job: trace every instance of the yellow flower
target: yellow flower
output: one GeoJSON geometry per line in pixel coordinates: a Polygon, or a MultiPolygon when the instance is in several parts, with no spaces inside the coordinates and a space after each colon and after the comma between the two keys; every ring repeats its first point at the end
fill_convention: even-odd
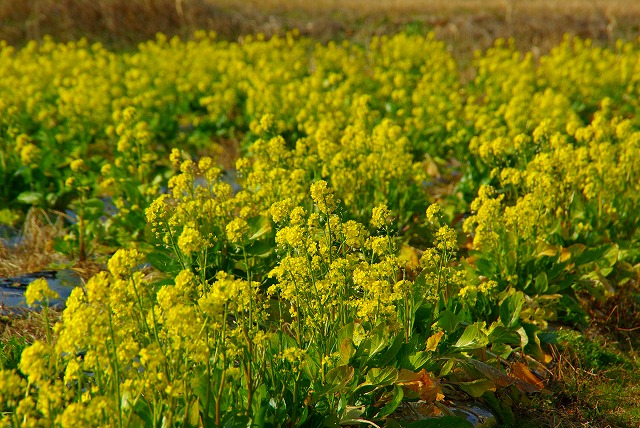
{"type": "Polygon", "coordinates": [[[384,227],[390,224],[392,214],[388,208],[386,204],[382,204],[373,208],[371,222],[372,226],[379,229],[384,227]]]}
{"type": "Polygon", "coordinates": [[[186,255],[190,255],[195,252],[198,252],[204,249],[205,242],[202,237],[198,230],[192,226],[185,226],[182,231],[178,239],[178,246],[182,252],[186,255]]]}
{"type": "Polygon", "coordinates": [[[76,159],[71,161],[70,165],[70,169],[74,172],[79,172],[84,170],[87,168],[85,163],[84,160],[80,159],[76,159]]]}
{"type": "Polygon", "coordinates": [[[326,214],[332,213],[336,208],[337,205],[332,192],[328,187],[327,182],[323,180],[321,180],[312,184],[310,190],[312,198],[319,210],[320,211],[326,214]]]}
{"type": "Polygon", "coordinates": [[[271,214],[272,218],[275,223],[280,223],[284,221],[288,218],[291,211],[293,207],[293,202],[291,198],[286,198],[286,199],[273,203],[270,208],[269,213],[271,214]]]}
{"type": "Polygon", "coordinates": [[[36,301],[47,303],[49,300],[59,298],[59,294],[49,288],[48,282],[43,278],[38,278],[30,284],[27,288],[25,293],[25,297],[26,301],[29,306],[33,306],[36,301]]]}
{"type": "Polygon", "coordinates": [[[247,238],[249,231],[249,226],[245,219],[239,218],[234,218],[231,222],[227,224],[226,229],[227,237],[230,242],[238,244],[242,242],[247,238]]]}
{"type": "Polygon", "coordinates": [[[427,208],[426,215],[427,221],[429,221],[432,225],[436,227],[440,227],[440,225],[443,219],[443,210],[440,204],[435,203],[431,205],[427,208]]]}
{"type": "Polygon", "coordinates": [[[35,166],[35,164],[39,158],[41,152],[39,148],[33,144],[29,143],[22,147],[20,151],[20,156],[21,160],[25,165],[30,166],[35,166]]]}
{"type": "Polygon", "coordinates": [[[131,274],[131,271],[135,268],[139,266],[142,261],[143,256],[135,249],[127,250],[121,249],[116,252],[109,260],[107,264],[110,273],[116,278],[121,279],[131,274]]]}

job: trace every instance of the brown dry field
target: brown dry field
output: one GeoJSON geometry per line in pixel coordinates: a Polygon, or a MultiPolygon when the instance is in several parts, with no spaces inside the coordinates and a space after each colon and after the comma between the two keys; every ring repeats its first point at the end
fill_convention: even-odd
{"type": "Polygon", "coordinates": [[[635,40],[640,33],[640,0],[365,0],[67,0],[0,0],[0,39],[18,47],[30,39],[38,39],[47,34],[61,42],[85,37],[92,41],[101,41],[113,48],[130,48],[139,42],[153,38],[157,32],[187,37],[196,29],[215,30],[223,39],[234,40],[243,35],[261,32],[269,36],[297,28],[304,35],[323,41],[348,38],[363,42],[375,34],[393,33],[409,27],[422,31],[433,30],[439,38],[447,42],[455,53],[463,55],[490,46],[497,37],[513,37],[520,49],[543,53],[560,41],[565,33],[591,39],[602,44],[611,44],[617,39],[635,40]]]}

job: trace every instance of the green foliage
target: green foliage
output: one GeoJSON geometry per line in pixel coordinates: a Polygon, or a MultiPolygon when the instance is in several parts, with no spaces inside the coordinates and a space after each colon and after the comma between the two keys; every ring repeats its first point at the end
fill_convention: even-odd
{"type": "Polygon", "coordinates": [[[12,336],[0,343],[0,370],[8,370],[17,369],[21,354],[23,349],[27,347],[28,345],[27,341],[23,338],[12,336]]]}

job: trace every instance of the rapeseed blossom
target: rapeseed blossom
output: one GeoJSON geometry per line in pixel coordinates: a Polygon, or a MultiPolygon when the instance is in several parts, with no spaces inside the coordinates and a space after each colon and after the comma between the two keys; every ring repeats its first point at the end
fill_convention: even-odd
{"type": "MultiPolygon", "coordinates": [[[[482,335],[502,325],[501,303],[518,292],[527,294],[516,323],[543,327],[556,316],[563,297],[559,284],[597,284],[598,279],[571,277],[580,267],[563,269],[560,260],[573,257],[584,245],[596,248],[616,242],[629,248],[607,255],[636,263],[640,184],[638,100],[638,43],[620,43],[610,48],[595,48],[588,40],[568,39],[539,59],[517,51],[511,41],[500,41],[473,59],[474,79],[464,84],[453,56],[433,34],[374,37],[366,46],[350,42],[321,44],[293,36],[245,38],[240,44],[217,41],[214,34],[200,33],[189,41],[162,36],[122,55],[84,41],[59,44],[48,38],[18,50],[1,44],[0,118],[4,173],[20,187],[2,198],[44,199],[48,204],[83,191],[95,210],[104,195],[112,198],[117,214],[95,212],[88,227],[129,249],[115,252],[102,272],[72,292],[52,341],[34,343],[23,352],[18,372],[0,371],[0,405],[7,424],[134,425],[149,413],[153,425],[221,424],[222,417],[252,418],[263,403],[285,420],[303,408],[306,413],[339,403],[340,409],[363,402],[345,389],[318,398],[326,379],[361,362],[375,341],[399,337],[407,350],[425,332],[449,335],[427,353],[450,352],[459,332],[449,325],[480,321],[482,335]],[[456,197],[439,194],[438,184],[451,179],[456,197]],[[238,182],[231,186],[221,164],[230,170],[235,161],[238,182]],[[224,159],[224,148],[238,145],[239,159],[224,159]],[[467,210],[463,226],[451,226],[447,220],[467,210]],[[566,277],[546,278],[559,270],[566,277]]],[[[26,290],[28,304],[57,297],[41,279],[26,290]]],[[[539,338],[532,333],[525,348],[521,329],[512,345],[527,352],[539,338]]],[[[487,355],[513,352],[510,346],[498,344],[487,355]]],[[[599,260],[599,276],[614,270],[599,260]]]]}
{"type": "Polygon", "coordinates": [[[43,278],[38,278],[31,283],[27,288],[25,293],[25,297],[26,303],[30,306],[34,305],[36,301],[43,302],[47,302],[53,299],[59,298],[58,293],[50,289],[47,280],[43,278]]]}

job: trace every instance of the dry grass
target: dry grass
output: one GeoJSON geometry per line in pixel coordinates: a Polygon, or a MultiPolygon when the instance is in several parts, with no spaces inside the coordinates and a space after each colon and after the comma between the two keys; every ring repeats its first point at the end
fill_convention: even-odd
{"type": "MultiPolygon", "coordinates": [[[[9,316],[0,316],[0,343],[4,343],[12,338],[20,339],[27,343],[32,343],[36,340],[45,341],[46,339],[45,321],[43,313],[29,311],[25,311],[20,314],[13,314],[9,316]]],[[[62,320],[62,312],[49,309],[49,321],[51,326],[62,320]]]]}
{"type": "Polygon", "coordinates": [[[565,32],[609,43],[618,38],[631,39],[637,37],[640,23],[640,3],[627,0],[391,0],[320,0],[312,2],[307,0],[34,0],[12,1],[5,0],[0,3],[0,38],[17,45],[49,34],[62,41],[86,37],[93,41],[102,41],[114,47],[128,47],[137,42],[151,38],[158,32],[174,35],[188,36],[196,29],[216,30],[222,38],[233,40],[244,34],[262,32],[268,36],[297,28],[304,34],[323,41],[348,37],[362,42],[374,34],[396,32],[411,24],[421,30],[432,29],[457,52],[468,53],[474,49],[489,47],[496,37],[515,37],[521,48],[544,52],[559,41],[565,32]]]}
{"type": "Polygon", "coordinates": [[[31,209],[27,215],[19,235],[21,239],[14,245],[7,245],[0,242],[0,277],[14,277],[27,273],[36,272],[47,268],[53,263],[59,263],[64,261],[63,257],[53,249],[54,238],[64,236],[64,226],[62,217],[58,216],[53,218],[43,210],[37,209],[31,209]]]}

